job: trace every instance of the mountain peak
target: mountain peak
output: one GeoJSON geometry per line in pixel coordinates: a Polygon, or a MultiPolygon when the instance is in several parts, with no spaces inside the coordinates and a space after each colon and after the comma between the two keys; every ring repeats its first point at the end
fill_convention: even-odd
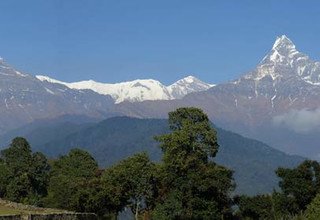
{"type": "Polygon", "coordinates": [[[279,37],[278,36],[272,48],[274,50],[278,50],[282,48],[284,48],[295,49],[295,45],[294,44],[286,35],[283,35],[279,37]]]}
{"type": "Polygon", "coordinates": [[[279,64],[292,65],[294,60],[297,60],[300,56],[300,58],[303,57],[303,59],[307,59],[307,56],[303,54],[296,50],[296,46],[294,44],[286,35],[283,35],[279,37],[278,36],[271,50],[264,58],[261,63],[262,65],[269,64],[275,64],[275,63],[279,64]]]}
{"type": "Polygon", "coordinates": [[[176,83],[180,83],[178,82],[183,83],[194,83],[196,81],[201,81],[195,77],[191,75],[188,76],[183,78],[177,81],[176,83]]]}
{"type": "Polygon", "coordinates": [[[167,87],[168,90],[172,95],[175,99],[179,99],[184,97],[186,95],[193,92],[197,92],[204,91],[215,85],[213,85],[203,82],[195,77],[191,75],[190,75],[186,77],[182,79],[181,79],[167,87]]]}
{"type": "Polygon", "coordinates": [[[0,63],[3,67],[3,65],[7,66],[6,62],[5,62],[4,58],[0,57],[0,63]]]}
{"type": "Polygon", "coordinates": [[[294,77],[297,79],[302,80],[310,84],[315,85],[320,85],[320,79],[319,75],[320,67],[319,62],[315,62],[310,59],[306,54],[299,52],[293,42],[287,37],[287,36],[283,35],[279,37],[278,36],[271,50],[262,60],[257,67],[255,71],[251,72],[245,76],[245,78],[257,80],[263,79],[267,76],[269,76],[274,80],[278,78],[289,78],[294,77]]]}
{"type": "Polygon", "coordinates": [[[192,80],[197,79],[197,78],[191,75],[188,76],[183,79],[188,80],[192,80]]]}

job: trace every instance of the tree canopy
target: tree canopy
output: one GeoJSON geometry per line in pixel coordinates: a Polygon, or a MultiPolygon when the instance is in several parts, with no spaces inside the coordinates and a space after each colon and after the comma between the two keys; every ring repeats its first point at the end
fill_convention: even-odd
{"type": "Polygon", "coordinates": [[[280,207],[277,209],[285,210],[291,214],[295,214],[305,210],[307,206],[314,198],[316,194],[320,192],[320,164],[316,161],[306,160],[297,167],[293,169],[283,168],[277,169],[276,174],[280,177],[279,185],[281,192],[277,194],[276,198],[279,200],[280,207]]]}
{"type": "Polygon", "coordinates": [[[138,219],[138,216],[144,212],[149,211],[154,205],[154,199],[156,192],[156,181],[155,177],[156,167],[154,163],[150,161],[146,153],[140,153],[128,158],[109,168],[103,173],[102,180],[104,184],[104,187],[110,200],[116,205],[115,210],[117,212],[122,211],[126,207],[130,208],[135,215],[136,219],[138,219]]]}
{"type": "Polygon", "coordinates": [[[38,205],[42,205],[41,199],[47,194],[48,174],[50,168],[46,158],[43,154],[38,152],[32,153],[29,143],[23,138],[19,137],[13,139],[9,147],[1,152],[0,169],[0,195],[3,197],[13,201],[38,205]]]}
{"type": "Polygon", "coordinates": [[[48,187],[48,196],[46,199],[46,205],[50,207],[57,208],[61,208],[69,210],[84,211],[85,207],[82,203],[81,197],[83,191],[86,191],[90,181],[94,179],[98,169],[98,165],[92,156],[88,152],[78,149],[72,149],[67,156],[62,156],[57,160],[53,162],[52,168],[50,172],[50,183],[48,187]]]}
{"type": "Polygon", "coordinates": [[[219,219],[230,212],[231,201],[229,197],[229,193],[234,187],[232,176],[232,171],[216,164],[211,160],[216,154],[218,150],[218,145],[215,131],[211,126],[208,117],[202,110],[195,108],[180,108],[175,111],[169,113],[169,125],[172,132],[155,138],[160,142],[163,153],[163,162],[161,165],[161,193],[158,199],[158,203],[154,212],[155,219],[195,219],[199,218],[206,219],[219,219]]]}

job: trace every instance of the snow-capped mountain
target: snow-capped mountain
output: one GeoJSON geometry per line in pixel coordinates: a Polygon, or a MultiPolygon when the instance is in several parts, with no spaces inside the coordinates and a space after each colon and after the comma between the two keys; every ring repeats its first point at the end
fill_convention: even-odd
{"type": "Polygon", "coordinates": [[[8,130],[18,127],[35,120],[42,119],[59,117],[66,114],[73,115],[83,115],[100,119],[110,116],[118,115],[122,114],[112,110],[113,105],[124,101],[139,102],[146,100],[170,100],[183,97],[174,95],[175,94],[187,94],[191,92],[203,91],[211,86],[193,77],[189,77],[176,83],[180,85],[181,92],[172,92],[171,87],[166,87],[158,81],[150,79],[125,82],[114,84],[108,84],[96,82],[91,80],[72,83],[67,83],[49,78],[45,76],[34,76],[18,71],[0,58],[0,134],[8,130]]]}
{"type": "Polygon", "coordinates": [[[251,78],[256,80],[260,80],[266,77],[271,77],[275,81],[282,81],[292,77],[295,77],[308,83],[314,85],[320,85],[320,62],[315,62],[306,55],[298,51],[292,41],[284,35],[277,38],[273,46],[271,51],[267,54],[258,66],[257,69],[250,74],[248,74],[244,77],[251,78]]]}
{"type": "Polygon", "coordinates": [[[173,100],[166,102],[141,103],[140,105],[125,103],[121,105],[117,106],[117,110],[123,114],[129,114],[134,112],[134,116],[141,117],[166,117],[168,112],[173,110],[178,107],[187,106],[194,106],[202,108],[209,116],[212,121],[222,127],[236,132],[265,142],[282,150],[293,153],[309,156],[320,155],[320,151],[317,146],[319,141],[318,135],[309,136],[313,132],[320,133],[320,63],[314,61],[304,54],[298,51],[292,41],[284,35],[277,38],[271,49],[254,70],[241,76],[237,79],[229,82],[217,85],[205,91],[188,95],[179,100],[173,100]],[[307,149],[300,146],[309,146],[307,149]],[[305,136],[300,136],[302,132],[305,136]]]}
{"type": "Polygon", "coordinates": [[[171,95],[175,99],[180,99],[184,97],[186,95],[190,93],[204,91],[214,86],[215,85],[211,84],[205,83],[196,78],[192,76],[188,76],[178,81],[167,87],[167,89],[171,95]]]}
{"type": "Polygon", "coordinates": [[[54,117],[65,114],[81,114],[103,118],[116,115],[123,115],[144,118],[166,118],[168,113],[178,107],[187,106],[200,107],[207,113],[212,121],[222,127],[253,138],[258,139],[287,152],[311,157],[320,154],[318,145],[320,128],[320,63],[314,61],[304,54],[298,51],[292,41],[284,35],[277,38],[269,52],[254,69],[235,80],[214,86],[202,82],[194,77],[190,76],[166,86],[155,80],[141,80],[112,84],[99,83],[92,80],[72,83],[63,82],[43,76],[35,77],[15,70],[0,59],[0,134],[3,130],[15,127],[39,118],[54,117]],[[145,100],[152,100],[147,102],[141,102],[145,100]]]}
{"type": "Polygon", "coordinates": [[[204,91],[208,89],[214,85],[207,84],[192,76],[189,76],[176,82],[170,86],[166,86],[160,83],[159,81],[151,79],[140,79],[132,81],[112,84],[96,82],[92,80],[68,83],[53,79],[47,76],[38,75],[36,76],[39,80],[52,83],[61,84],[66,86],[72,89],[81,90],[88,90],[88,89],[103,95],[110,95],[114,99],[116,104],[120,103],[124,101],[135,102],[139,102],[147,100],[166,100],[179,99],[190,93],[195,92],[204,91]]]}
{"type": "Polygon", "coordinates": [[[226,90],[231,93],[236,97],[241,94],[243,95],[252,102],[257,99],[260,100],[264,99],[269,104],[263,109],[268,110],[268,115],[280,114],[285,112],[289,109],[298,108],[298,109],[311,107],[315,108],[319,106],[310,104],[314,102],[305,103],[303,100],[307,100],[314,96],[316,100],[320,94],[320,62],[316,62],[312,60],[306,55],[298,51],[292,41],[284,35],[277,38],[271,50],[263,59],[254,70],[231,82],[217,86],[217,90],[221,89],[226,90]],[[285,104],[284,99],[287,103],[285,104]]]}

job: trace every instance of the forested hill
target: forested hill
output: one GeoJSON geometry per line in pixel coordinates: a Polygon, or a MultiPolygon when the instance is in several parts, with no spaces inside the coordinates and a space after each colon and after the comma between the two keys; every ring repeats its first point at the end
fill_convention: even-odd
{"type": "MultiPolygon", "coordinates": [[[[34,150],[43,152],[51,157],[57,157],[58,155],[65,154],[72,148],[78,147],[89,151],[96,159],[101,167],[109,166],[135,153],[143,151],[147,151],[153,160],[160,160],[161,152],[157,143],[152,137],[169,132],[167,120],[157,119],[140,119],[124,117],[114,117],[97,123],[82,125],[77,125],[71,122],[63,122],[47,124],[35,126],[31,129],[23,129],[15,131],[15,135],[21,135],[27,138],[30,142],[34,150]],[[29,131],[22,134],[23,130],[29,131]]],[[[218,128],[217,127],[218,140],[220,147],[217,156],[214,160],[223,165],[227,166],[235,171],[234,175],[237,185],[236,192],[241,193],[252,194],[270,192],[277,186],[277,179],[274,170],[280,166],[287,167],[292,167],[297,165],[304,159],[301,157],[288,155],[280,151],[274,149],[258,141],[246,138],[237,134],[218,128]]]]}

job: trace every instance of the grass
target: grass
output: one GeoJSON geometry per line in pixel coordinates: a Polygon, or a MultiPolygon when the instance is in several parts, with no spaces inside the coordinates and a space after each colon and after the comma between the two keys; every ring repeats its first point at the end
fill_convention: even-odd
{"type": "Polygon", "coordinates": [[[8,215],[19,214],[22,212],[18,210],[10,207],[6,207],[5,205],[1,205],[0,203],[0,215],[8,215]]]}
{"type": "Polygon", "coordinates": [[[21,204],[8,202],[0,199],[0,216],[3,215],[10,215],[19,214],[23,215],[34,214],[50,214],[69,213],[73,213],[71,212],[70,212],[62,210],[51,209],[35,207],[31,206],[25,206],[21,204]]]}

